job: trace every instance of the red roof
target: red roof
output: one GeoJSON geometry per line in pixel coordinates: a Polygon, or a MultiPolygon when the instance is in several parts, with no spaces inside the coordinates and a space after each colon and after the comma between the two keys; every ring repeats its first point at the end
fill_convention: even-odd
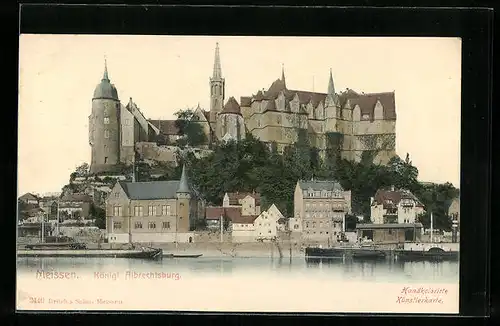
{"type": "Polygon", "coordinates": [[[399,204],[402,199],[410,199],[415,201],[417,206],[423,207],[423,205],[410,191],[404,190],[387,190],[379,189],[376,193],[374,197],[374,203],[378,205],[382,204],[386,208],[390,208],[395,206],[399,204]]]}
{"type": "Polygon", "coordinates": [[[220,220],[221,216],[231,221],[232,223],[249,224],[253,223],[258,216],[241,216],[241,207],[206,207],[205,211],[207,220],[220,220]]]}
{"type": "Polygon", "coordinates": [[[218,206],[220,207],[206,207],[205,211],[206,219],[211,220],[218,220],[222,216],[232,221],[234,219],[238,219],[241,215],[241,208],[239,207],[222,207],[218,206]]]}

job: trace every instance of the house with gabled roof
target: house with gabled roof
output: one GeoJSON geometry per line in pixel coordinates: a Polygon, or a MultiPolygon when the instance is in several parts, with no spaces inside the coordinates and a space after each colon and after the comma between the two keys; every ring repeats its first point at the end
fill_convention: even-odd
{"type": "Polygon", "coordinates": [[[424,206],[418,198],[408,190],[404,189],[396,189],[393,185],[389,188],[383,189],[379,189],[370,200],[371,212],[371,219],[374,224],[399,223],[400,224],[415,223],[419,215],[425,212],[424,206]]]}
{"type": "Polygon", "coordinates": [[[242,211],[242,215],[251,216],[256,216],[260,214],[261,210],[261,197],[260,193],[255,192],[226,192],[223,198],[223,207],[240,207],[242,211]]]}
{"type": "Polygon", "coordinates": [[[188,179],[186,168],[184,165],[180,180],[145,182],[117,182],[106,200],[106,229],[109,243],[134,243],[191,242],[195,240],[193,230],[195,220],[203,216],[203,200],[188,179]]]}

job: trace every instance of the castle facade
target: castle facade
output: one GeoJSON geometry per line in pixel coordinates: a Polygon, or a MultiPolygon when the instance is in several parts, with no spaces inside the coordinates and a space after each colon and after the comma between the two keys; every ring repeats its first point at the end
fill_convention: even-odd
{"type": "MultiPolygon", "coordinates": [[[[331,70],[327,93],[321,93],[289,89],[286,83],[284,70],[281,77],[273,82],[267,91],[259,91],[249,96],[241,96],[239,103],[233,95],[226,100],[225,83],[222,73],[219,47],[217,43],[212,77],[209,79],[210,95],[210,107],[207,111],[198,106],[194,112],[194,121],[200,125],[206,136],[207,144],[201,147],[208,148],[210,144],[223,141],[244,139],[246,134],[250,133],[263,142],[281,152],[287,147],[301,141],[305,141],[317,148],[323,157],[329,153],[336,153],[344,159],[359,161],[363,152],[373,152],[375,163],[385,164],[395,155],[396,135],[396,113],[394,92],[374,93],[360,93],[350,89],[340,93],[336,92],[331,70]]],[[[115,85],[110,82],[106,65],[104,76],[95,89],[92,104],[92,112],[89,118],[89,142],[92,148],[91,173],[106,171],[119,163],[130,164],[135,158],[135,152],[144,153],[147,148],[148,158],[153,160],[162,157],[162,146],[174,142],[182,136],[175,120],[151,120],[146,118],[131,98],[126,106],[120,103],[115,85]]]]}

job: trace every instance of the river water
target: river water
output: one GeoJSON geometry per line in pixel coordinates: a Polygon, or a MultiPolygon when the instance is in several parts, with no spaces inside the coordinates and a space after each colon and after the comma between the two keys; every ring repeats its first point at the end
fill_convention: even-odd
{"type": "Polygon", "coordinates": [[[113,309],[223,311],[278,311],[305,312],[309,311],[330,312],[392,312],[402,310],[401,312],[455,312],[458,308],[459,262],[358,262],[326,261],[311,263],[302,258],[289,259],[200,257],[177,259],[168,258],[158,261],[104,258],[17,258],[17,287],[24,295],[41,297],[38,305],[23,299],[22,309],[113,309]],[[423,287],[446,288],[447,293],[440,305],[393,305],[404,287],[423,287]],[[93,299],[98,297],[121,302],[116,304],[100,305],[93,299]],[[86,298],[81,305],[75,305],[75,297],[86,298]],[[59,277],[50,276],[50,272],[60,273],[59,277]],[[326,301],[321,295],[328,295],[326,301]]]}

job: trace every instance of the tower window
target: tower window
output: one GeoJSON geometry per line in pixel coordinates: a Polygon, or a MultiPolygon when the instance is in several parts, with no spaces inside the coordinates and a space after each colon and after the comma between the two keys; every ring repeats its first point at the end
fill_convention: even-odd
{"type": "Polygon", "coordinates": [[[109,117],[104,117],[104,124],[109,124],[110,122],[110,121],[109,117]]]}
{"type": "Polygon", "coordinates": [[[109,130],[105,130],[104,132],[104,136],[105,138],[109,138],[110,134],[109,135],[109,130]]]}
{"type": "Polygon", "coordinates": [[[105,157],[104,159],[104,163],[107,164],[108,162],[108,157],[105,157]]]}

